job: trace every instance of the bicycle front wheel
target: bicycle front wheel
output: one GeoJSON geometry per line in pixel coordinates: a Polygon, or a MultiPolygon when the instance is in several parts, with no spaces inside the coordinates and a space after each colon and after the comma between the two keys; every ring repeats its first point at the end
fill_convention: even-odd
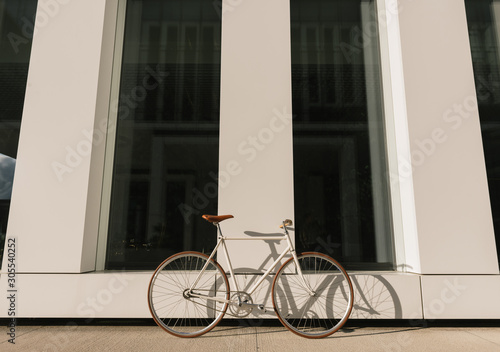
{"type": "Polygon", "coordinates": [[[312,338],[321,338],[331,335],[342,327],[349,317],[353,304],[353,286],[347,273],[339,263],[329,256],[319,253],[311,252],[298,255],[299,271],[293,257],[286,261],[279,269],[274,279],[272,289],[273,306],[278,317],[282,324],[291,331],[303,337],[312,338]]]}
{"type": "Polygon", "coordinates": [[[156,323],[167,332],[179,337],[197,337],[209,331],[218,324],[227,310],[229,297],[229,283],[225,273],[218,263],[204,254],[197,252],[181,252],[166,259],[155,271],[150,281],[148,292],[148,302],[150,311],[156,323]],[[207,266],[202,273],[205,263],[207,266]]]}

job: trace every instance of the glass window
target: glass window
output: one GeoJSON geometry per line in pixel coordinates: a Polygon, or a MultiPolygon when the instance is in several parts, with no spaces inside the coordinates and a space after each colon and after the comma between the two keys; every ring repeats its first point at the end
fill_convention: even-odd
{"type": "Polygon", "coordinates": [[[16,159],[27,78],[34,24],[34,19],[36,12],[37,0],[18,0],[14,1],[0,1],[0,266],[1,264],[7,226],[15,164],[16,159]]]}
{"type": "Polygon", "coordinates": [[[480,120],[483,144],[492,212],[496,237],[497,253],[500,261],[500,134],[500,47],[499,39],[500,33],[500,0],[465,0],[470,43],[480,120]]]}
{"type": "Polygon", "coordinates": [[[199,215],[203,213],[217,213],[217,191],[220,82],[220,39],[221,35],[220,2],[211,0],[128,0],[125,28],[111,201],[106,260],[106,269],[152,269],[170,254],[187,249],[205,252],[211,250],[216,240],[216,233],[207,232],[208,227],[199,215]]]}
{"type": "Polygon", "coordinates": [[[388,188],[383,116],[381,105],[381,85],[377,25],[374,1],[350,0],[291,0],[292,100],[293,109],[294,163],[296,231],[296,243],[298,250],[315,250],[328,253],[352,269],[393,269],[393,251],[388,188]]]}

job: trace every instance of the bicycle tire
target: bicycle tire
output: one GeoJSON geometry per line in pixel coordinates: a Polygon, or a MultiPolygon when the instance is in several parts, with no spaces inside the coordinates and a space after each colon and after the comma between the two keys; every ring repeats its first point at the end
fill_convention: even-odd
{"type": "Polygon", "coordinates": [[[211,259],[205,271],[193,291],[197,293],[226,300],[226,303],[203,298],[190,296],[188,290],[196,279],[197,275],[210,258],[206,255],[198,252],[181,252],[171,256],[161,263],[152,275],[148,289],[148,305],[152,316],[157,325],[169,333],[179,337],[196,337],[206,333],[215,327],[223,317],[228,307],[229,293],[229,283],[225,272],[215,260],[211,259]]]}
{"type": "Polygon", "coordinates": [[[348,319],[352,310],[354,298],[352,283],[345,269],[334,259],[321,253],[309,252],[298,255],[298,260],[304,279],[313,291],[314,295],[310,295],[299,276],[294,259],[290,258],[280,267],[274,279],[272,289],[272,298],[274,309],[279,319],[284,326],[295,334],[308,338],[322,338],[330,335],[339,330],[348,319]]]}

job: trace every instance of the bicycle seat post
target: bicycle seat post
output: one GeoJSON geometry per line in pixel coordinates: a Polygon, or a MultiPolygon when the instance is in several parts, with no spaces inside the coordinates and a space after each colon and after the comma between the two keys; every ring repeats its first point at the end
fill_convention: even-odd
{"type": "Polygon", "coordinates": [[[223,236],[220,225],[218,222],[213,224],[217,227],[218,235],[218,239],[222,239],[223,237],[223,236]]]}

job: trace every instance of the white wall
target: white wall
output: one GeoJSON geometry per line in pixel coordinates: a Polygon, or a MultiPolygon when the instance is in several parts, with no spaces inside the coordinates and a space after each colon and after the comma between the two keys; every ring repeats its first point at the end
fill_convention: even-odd
{"type": "Polygon", "coordinates": [[[411,159],[403,162],[411,162],[418,235],[418,252],[421,268],[419,272],[425,274],[498,274],[498,260],[496,254],[491,212],[477,106],[464,4],[463,0],[422,0],[418,1],[402,0],[399,4],[399,19],[406,100],[411,159]]]}
{"type": "MultiPolygon", "coordinates": [[[[73,274],[22,274],[23,285],[18,289],[16,317],[21,318],[37,317],[44,318],[82,318],[89,321],[95,318],[151,318],[147,301],[147,293],[151,272],[130,272],[108,271],[99,273],[73,274]]],[[[422,308],[420,302],[419,279],[417,275],[394,273],[377,274],[373,273],[360,273],[353,276],[355,291],[354,307],[352,317],[358,319],[422,319],[422,308]]],[[[270,298],[269,279],[253,297],[254,303],[265,303],[267,313],[255,309],[249,317],[259,319],[276,319],[270,298]]],[[[9,300],[3,298],[0,302],[0,317],[8,317],[9,300]]],[[[245,287],[245,279],[250,280],[250,276],[238,276],[240,287],[245,287]]],[[[7,291],[6,281],[1,281],[0,286],[1,293],[7,291]]]]}
{"type": "Polygon", "coordinates": [[[421,278],[422,284],[422,299],[424,318],[429,319],[498,319],[500,316],[500,305],[498,301],[500,294],[500,276],[496,275],[454,275],[450,276],[436,275],[428,275],[421,278]]]}
{"type": "MultiPolygon", "coordinates": [[[[232,7],[229,2],[223,2],[221,70],[220,145],[219,167],[221,180],[218,202],[220,214],[232,214],[236,217],[221,224],[224,234],[242,236],[245,231],[277,233],[282,220],[294,218],[293,191],[293,160],[292,153],[291,88],[290,16],[288,0],[253,0],[241,2],[232,7]]],[[[255,267],[270,253],[269,245],[258,242],[238,242],[229,243],[230,251],[234,253],[233,266],[255,267]]]]}
{"type": "Polygon", "coordinates": [[[38,5],[27,86],[7,235],[17,239],[17,268],[19,272],[80,272],[94,270],[102,177],[104,142],[108,112],[109,92],[117,1],[94,0],[78,1],[49,1],[39,0],[38,5]]]}
{"type": "MultiPolygon", "coordinates": [[[[387,56],[383,61],[387,120],[390,151],[400,164],[395,167],[399,181],[391,185],[398,190],[400,226],[397,234],[404,242],[397,250],[419,275],[396,273],[353,273],[356,289],[356,308],[353,318],[378,318],[380,312],[387,312],[387,318],[500,318],[500,287],[477,110],[464,111],[470,115],[458,125],[457,114],[447,113],[475,95],[463,4],[462,0],[420,1],[400,0],[399,15],[385,33],[387,56]],[[408,177],[413,181],[405,185],[401,156],[410,158],[425,155],[421,163],[415,163],[408,177]],[[435,149],[430,149],[429,138],[435,141],[435,149]],[[374,292],[384,300],[370,299],[374,292]],[[402,91],[407,104],[398,100],[402,91]]],[[[104,142],[96,132],[91,154],[78,157],[67,153],[90,144],[82,131],[99,131],[107,120],[114,29],[117,1],[93,0],[66,2],[48,14],[47,1],[39,0],[39,21],[48,18],[35,32],[9,223],[8,236],[18,239],[18,317],[149,317],[145,293],[151,272],[129,273],[103,272],[83,273],[94,268],[100,205],[104,142]],[[74,164],[59,179],[52,166],[54,162],[74,164]]],[[[228,183],[220,186],[219,213],[232,213],[237,217],[222,224],[225,232],[240,234],[245,231],[275,232],[281,218],[293,217],[292,125],[285,122],[291,112],[289,26],[289,3],[284,0],[274,1],[254,0],[241,3],[223,14],[220,170],[229,174],[228,183]],[[259,151],[252,137],[264,139],[258,142],[264,149],[259,151]]],[[[269,253],[268,246],[252,248],[236,248],[235,266],[253,266],[269,253]],[[249,256],[249,249],[259,253],[249,256]]],[[[4,262],[0,290],[7,292],[6,262],[4,262]]],[[[7,317],[8,300],[0,300],[0,317],[7,317]]],[[[380,0],[378,4],[397,4],[396,0],[380,0]]]]}

